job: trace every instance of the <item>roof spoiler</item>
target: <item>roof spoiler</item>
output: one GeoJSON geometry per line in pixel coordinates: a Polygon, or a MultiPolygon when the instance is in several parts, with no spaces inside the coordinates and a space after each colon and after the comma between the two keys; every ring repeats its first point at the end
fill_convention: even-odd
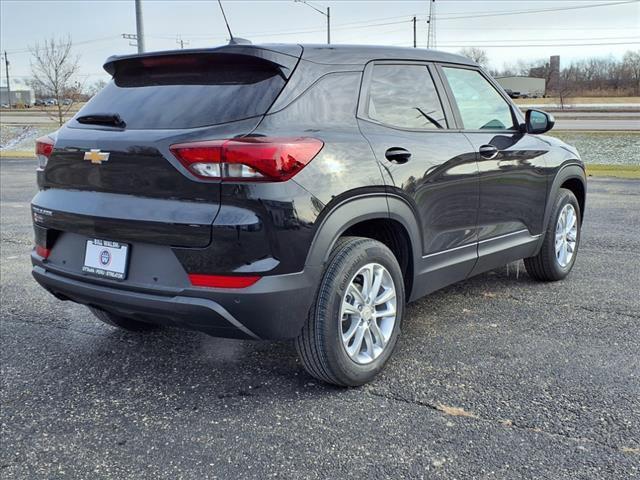
{"type": "Polygon", "coordinates": [[[294,50],[289,46],[286,52],[275,49],[241,44],[232,44],[215,48],[193,49],[184,49],[154,52],[139,54],[112,56],[107,59],[103,66],[104,70],[112,76],[116,73],[116,64],[123,61],[139,58],[157,58],[167,56],[221,54],[225,54],[244,55],[261,59],[277,65],[281,70],[283,75],[288,79],[297,64],[302,52],[302,46],[295,46],[298,48],[294,50]]]}

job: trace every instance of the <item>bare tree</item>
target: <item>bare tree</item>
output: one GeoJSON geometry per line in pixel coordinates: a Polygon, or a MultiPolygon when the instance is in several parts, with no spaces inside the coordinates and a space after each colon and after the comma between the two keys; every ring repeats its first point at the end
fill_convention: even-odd
{"type": "Polygon", "coordinates": [[[488,67],[489,62],[487,52],[479,48],[473,47],[468,47],[470,48],[465,48],[459,51],[460,55],[467,57],[471,59],[484,68],[488,67]]]}
{"type": "Polygon", "coordinates": [[[49,38],[41,45],[37,43],[30,49],[32,56],[31,67],[34,87],[55,100],[56,108],[52,118],[56,119],[60,126],[64,123],[66,116],[81,92],[83,86],[74,79],[79,69],[79,56],[72,55],[72,39],[68,36],[57,40],[53,37],[49,38]]]}
{"type": "Polygon", "coordinates": [[[87,92],[88,96],[92,97],[93,96],[102,90],[107,84],[106,80],[100,79],[96,81],[92,85],[88,87],[87,92]]]}
{"type": "Polygon", "coordinates": [[[630,51],[626,52],[623,58],[623,65],[622,67],[626,77],[630,80],[633,89],[636,95],[640,95],[640,50],[635,51],[630,51]]]}
{"type": "MultiPolygon", "coordinates": [[[[612,56],[600,57],[593,57],[573,61],[564,67],[560,73],[561,92],[554,91],[564,104],[564,97],[569,95],[584,96],[611,96],[640,95],[640,51],[627,51],[622,59],[618,59],[612,56]]],[[[502,69],[497,69],[492,71],[493,76],[510,76],[521,75],[542,78],[546,79],[548,85],[552,82],[550,62],[543,60],[525,62],[521,60],[515,63],[505,64],[502,69]]]]}

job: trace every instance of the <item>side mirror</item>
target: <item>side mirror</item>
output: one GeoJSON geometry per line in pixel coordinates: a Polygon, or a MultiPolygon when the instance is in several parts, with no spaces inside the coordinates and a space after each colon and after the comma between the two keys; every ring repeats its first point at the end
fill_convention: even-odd
{"type": "Polygon", "coordinates": [[[533,134],[542,134],[552,129],[555,123],[554,116],[543,111],[529,109],[526,113],[526,132],[533,134]]]}

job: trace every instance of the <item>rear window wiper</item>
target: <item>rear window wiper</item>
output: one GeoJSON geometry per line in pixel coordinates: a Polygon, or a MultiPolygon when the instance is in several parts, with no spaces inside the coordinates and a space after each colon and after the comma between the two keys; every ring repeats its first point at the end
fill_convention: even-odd
{"type": "Polygon", "coordinates": [[[126,124],[122,119],[119,114],[115,113],[96,113],[94,114],[89,114],[80,116],[76,118],[76,121],[83,124],[90,124],[99,125],[112,126],[120,128],[125,128],[126,124]]]}
{"type": "MultiPolygon", "coordinates": [[[[419,107],[414,107],[420,114],[439,129],[443,129],[443,126],[434,118],[425,112],[419,107]]],[[[434,112],[429,112],[432,113],[434,112]]]]}

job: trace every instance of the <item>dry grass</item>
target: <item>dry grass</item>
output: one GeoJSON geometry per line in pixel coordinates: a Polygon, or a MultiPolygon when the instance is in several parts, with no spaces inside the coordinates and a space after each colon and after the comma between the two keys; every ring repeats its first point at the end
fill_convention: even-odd
{"type": "Polygon", "coordinates": [[[587,175],[597,177],[613,177],[629,179],[640,179],[640,165],[619,165],[597,164],[586,164],[587,175]]]}
{"type": "Polygon", "coordinates": [[[626,447],[622,447],[621,450],[622,452],[627,453],[640,454],[640,448],[634,448],[626,447]]]}
{"type": "Polygon", "coordinates": [[[478,418],[474,413],[468,412],[461,408],[448,406],[442,404],[438,404],[436,408],[440,411],[448,415],[474,418],[478,418]]]}

